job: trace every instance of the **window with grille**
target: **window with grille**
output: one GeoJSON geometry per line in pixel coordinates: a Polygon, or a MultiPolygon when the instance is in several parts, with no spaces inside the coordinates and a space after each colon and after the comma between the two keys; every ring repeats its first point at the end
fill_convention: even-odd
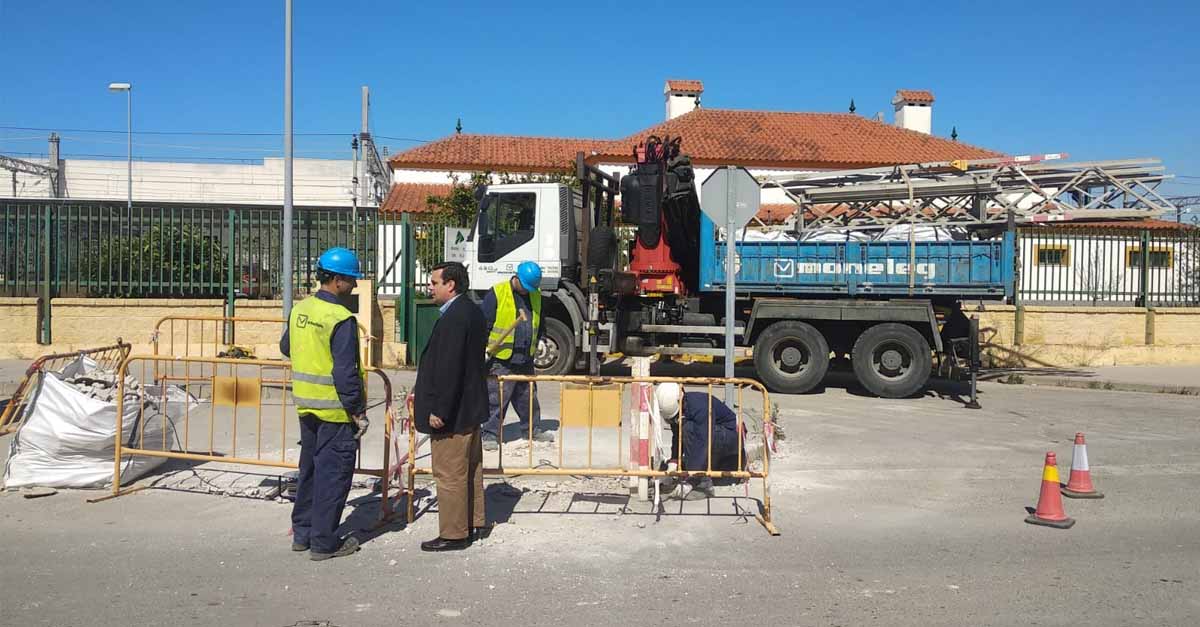
{"type": "Polygon", "coordinates": [[[1036,247],[1036,264],[1040,266],[1065,266],[1069,265],[1069,253],[1067,245],[1056,245],[1050,246],[1040,245],[1036,247]]]}
{"type": "MultiPolygon", "coordinates": [[[[1151,249],[1148,253],[1148,268],[1153,269],[1168,269],[1172,267],[1173,263],[1173,256],[1171,251],[1167,249],[1151,249]]],[[[1127,265],[1131,268],[1140,268],[1142,263],[1142,250],[1139,248],[1127,248],[1127,265]]]]}

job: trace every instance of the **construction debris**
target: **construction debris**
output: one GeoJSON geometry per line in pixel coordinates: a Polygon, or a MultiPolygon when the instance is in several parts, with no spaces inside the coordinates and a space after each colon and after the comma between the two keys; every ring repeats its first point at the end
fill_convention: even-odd
{"type": "MultiPolygon", "coordinates": [[[[24,408],[23,424],[13,437],[4,475],[4,485],[8,489],[31,486],[54,487],[99,487],[112,483],[119,383],[116,373],[102,368],[88,357],[80,357],[57,372],[46,372],[40,377],[37,389],[24,408]]],[[[185,391],[175,386],[145,386],[131,376],[124,381],[125,401],[122,405],[122,439],[127,442],[141,442],[148,446],[174,447],[174,417],[182,414],[187,404],[196,402],[185,391]]],[[[126,481],[135,479],[164,462],[163,458],[131,457],[123,465],[122,476],[126,481]]]]}

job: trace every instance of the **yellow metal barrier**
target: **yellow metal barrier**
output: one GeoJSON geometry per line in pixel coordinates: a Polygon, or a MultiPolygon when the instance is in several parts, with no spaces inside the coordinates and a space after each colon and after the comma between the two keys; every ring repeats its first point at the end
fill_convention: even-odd
{"type": "Polygon", "coordinates": [[[69,363],[82,356],[90,358],[106,370],[115,371],[130,353],[131,345],[118,337],[116,343],[112,345],[72,352],[46,355],[38,358],[32,362],[0,415],[0,436],[15,432],[20,427],[24,413],[23,408],[27,397],[36,387],[35,381],[46,373],[60,370],[69,363]]]}
{"type": "MultiPolygon", "coordinates": [[[[776,536],[780,533],[772,521],[769,482],[770,454],[774,430],[768,392],[761,383],[750,379],[650,377],[609,377],[504,375],[499,378],[502,407],[504,382],[526,383],[531,387],[528,432],[530,446],[526,466],[505,466],[503,428],[499,429],[499,467],[484,467],[484,475],[523,476],[634,477],[684,479],[694,477],[729,478],[747,480],[762,479],[761,511],[754,515],[769,533],[776,536]],[[657,468],[638,468],[633,444],[627,452],[622,445],[622,426],[634,423],[626,420],[622,408],[629,405],[623,401],[626,389],[673,381],[683,386],[703,386],[709,395],[708,418],[708,452],[705,470],[661,470],[657,468]],[[557,439],[558,465],[549,467],[545,463],[534,465],[532,387],[537,383],[560,383],[560,425],[557,439]],[[731,408],[736,414],[738,448],[736,470],[714,470],[712,445],[713,419],[711,397],[715,386],[723,386],[728,383],[737,387],[737,403],[731,408]],[[744,455],[747,435],[743,401],[747,388],[762,401],[762,430],[756,436],[761,438],[762,470],[749,470],[744,455]],[[596,467],[593,462],[594,431],[598,428],[615,432],[617,443],[616,465],[596,467]],[[585,465],[569,465],[564,461],[565,433],[566,428],[586,428],[587,454],[585,465]]],[[[416,475],[432,475],[432,467],[417,467],[416,462],[422,442],[418,443],[410,407],[406,420],[409,434],[409,450],[407,456],[407,494],[414,494],[416,475]]],[[[407,517],[410,524],[416,516],[411,497],[407,504],[407,517]]],[[[683,438],[681,433],[675,459],[683,460],[683,438]]]]}
{"type": "MultiPolygon", "coordinates": [[[[224,353],[228,356],[238,345],[275,344],[282,335],[286,322],[283,318],[210,316],[167,316],[157,321],[151,340],[153,354],[181,357],[217,357],[224,353]],[[243,338],[248,334],[264,341],[239,343],[226,341],[226,328],[236,340],[240,332],[243,338]]],[[[372,342],[378,339],[371,336],[365,326],[359,323],[361,364],[368,366],[373,364],[372,342]]]]}
{"type": "MultiPolygon", "coordinates": [[[[140,456],[291,469],[298,468],[296,456],[288,456],[289,425],[295,425],[298,419],[291,403],[291,374],[290,361],[137,355],[126,358],[119,367],[113,485],[112,495],[95,501],[116,497],[141,488],[121,490],[122,458],[140,456]],[[126,391],[126,377],[130,375],[143,382],[157,379],[159,398],[147,398],[146,388],[126,391]],[[123,438],[126,403],[137,402],[137,423],[130,439],[123,438]],[[163,408],[173,401],[183,406],[182,416],[171,417],[163,408]],[[147,428],[160,436],[146,440],[147,428]],[[275,452],[272,441],[280,445],[275,452]]],[[[385,402],[382,461],[378,467],[366,467],[363,457],[365,442],[359,448],[355,473],[379,477],[382,497],[381,520],[391,516],[389,459],[395,442],[397,421],[392,402],[393,396],[391,381],[381,370],[367,369],[381,379],[385,402]]],[[[293,440],[299,432],[297,425],[290,430],[293,440]]]]}

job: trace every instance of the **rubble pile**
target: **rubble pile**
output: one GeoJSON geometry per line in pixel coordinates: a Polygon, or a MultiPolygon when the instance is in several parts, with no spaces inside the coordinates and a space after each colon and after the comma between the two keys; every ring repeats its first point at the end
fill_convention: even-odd
{"type": "MultiPolygon", "coordinates": [[[[32,486],[57,487],[99,487],[112,482],[117,422],[119,380],[116,373],[104,369],[88,357],[82,356],[58,372],[47,372],[39,379],[38,388],[25,408],[22,425],[13,437],[4,474],[5,488],[32,486]]],[[[195,400],[177,386],[145,386],[132,376],[124,380],[125,399],[121,406],[121,441],[130,442],[136,430],[140,440],[174,447],[173,419],[195,400]]],[[[127,483],[166,461],[160,457],[123,456],[122,481],[127,483]]]]}

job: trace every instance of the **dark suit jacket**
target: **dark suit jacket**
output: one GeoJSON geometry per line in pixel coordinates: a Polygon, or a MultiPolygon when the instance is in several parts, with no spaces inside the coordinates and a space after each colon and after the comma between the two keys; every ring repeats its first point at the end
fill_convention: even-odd
{"type": "Polygon", "coordinates": [[[467,294],[457,297],[435,324],[427,345],[422,353],[414,391],[414,420],[418,432],[445,434],[466,432],[486,422],[489,412],[485,360],[487,333],[482,312],[467,294]],[[429,418],[431,414],[439,416],[445,423],[444,428],[435,430],[430,427],[429,418]]]}

